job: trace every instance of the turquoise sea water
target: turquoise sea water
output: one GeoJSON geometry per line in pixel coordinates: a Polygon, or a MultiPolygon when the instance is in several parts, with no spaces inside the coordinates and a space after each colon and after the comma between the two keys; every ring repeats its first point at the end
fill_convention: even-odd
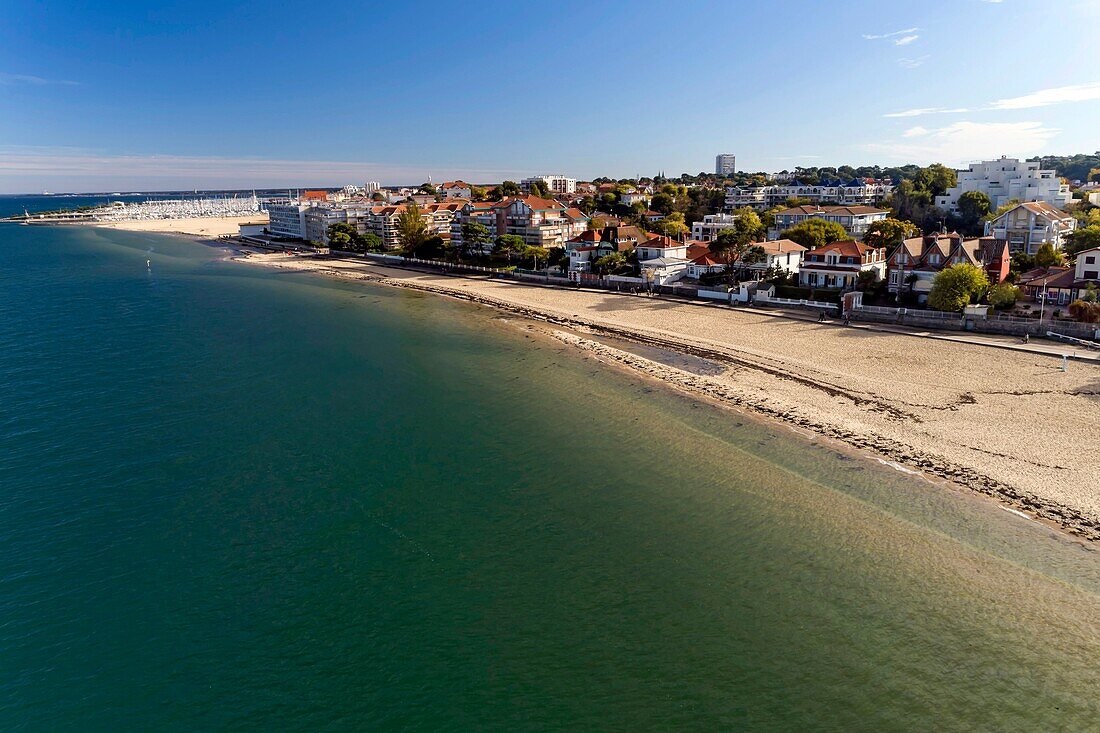
{"type": "Polygon", "coordinates": [[[1089,730],[1100,720],[1100,563],[1096,551],[966,494],[821,445],[770,424],[693,402],[609,369],[485,309],[430,296],[224,262],[223,251],[181,239],[92,229],[4,226],[0,239],[0,730],[960,730],[1089,730]]]}

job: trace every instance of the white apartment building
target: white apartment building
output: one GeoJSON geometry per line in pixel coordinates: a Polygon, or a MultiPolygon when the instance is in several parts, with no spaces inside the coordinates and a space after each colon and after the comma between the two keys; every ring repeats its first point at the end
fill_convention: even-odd
{"type": "Polygon", "coordinates": [[[887,198],[893,191],[893,183],[883,180],[853,179],[849,181],[824,181],[817,184],[791,183],[751,187],[727,187],[725,207],[730,211],[744,207],[763,209],[783,205],[792,198],[806,199],[819,204],[825,203],[846,206],[869,205],[887,198]]]}
{"type": "Polygon", "coordinates": [[[1044,202],[1054,207],[1066,206],[1072,199],[1068,184],[1063,183],[1053,170],[1041,170],[1038,160],[1030,162],[1002,156],[999,160],[978,162],[970,165],[968,169],[957,171],[958,183],[941,196],[937,196],[935,203],[937,207],[957,213],[959,196],[970,191],[979,191],[990,197],[993,211],[1013,200],[1024,202],[1037,201],[1044,202]]]}
{"type": "Polygon", "coordinates": [[[380,183],[376,181],[368,181],[363,185],[362,189],[364,194],[369,195],[381,189],[380,183]]]}
{"type": "Polygon", "coordinates": [[[529,193],[532,182],[541,180],[546,184],[552,194],[567,195],[576,193],[577,180],[557,174],[551,174],[549,175],[539,175],[527,178],[520,182],[520,186],[525,192],[529,193]]]}
{"type": "Polygon", "coordinates": [[[719,175],[728,175],[736,173],[736,158],[735,154],[717,154],[715,162],[715,173],[719,175]]]}
{"type": "Polygon", "coordinates": [[[268,230],[273,236],[297,239],[306,239],[305,213],[311,208],[309,204],[296,201],[283,201],[279,202],[270,202],[266,204],[269,216],[268,230]]]}
{"type": "Polygon", "coordinates": [[[735,214],[718,213],[720,214],[705,215],[702,221],[693,222],[691,230],[691,239],[702,242],[710,242],[715,240],[721,231],[733,228],[739,216],[735,214]]]}

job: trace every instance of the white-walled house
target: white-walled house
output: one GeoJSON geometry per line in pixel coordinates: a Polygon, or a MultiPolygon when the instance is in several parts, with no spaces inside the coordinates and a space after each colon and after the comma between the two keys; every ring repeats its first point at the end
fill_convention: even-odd
{"type": "Polygon", "coordinates": [[[1085,282],[1080,286],[1083,288],[1087,286],[1087,282],[1090,281],[1100,285],[1100,247],[1087,250],[1078,253],[1075,262],[1075,280],[1085,282]]]}
{"type": "Polygon", "coordinates": [[[1044,202],[1053,207],[1066,206],[1072,198],[1069,188],[1053,170],[1041,170],[1039,161],[1023,161],[1003,156],[998,160],[972,163],[967,170],[957,170],[957,185],[947,190],[944,195],[936,197],[935,205],[952,213],[958,213],[958,201],[963,192],[976,191],[984,193],[991,199],[993,211],[1013,200],[1024,202],[1044,202]]]}
{"type": "Polygon", "coordinates": [[[1043,243],[1049,243],[1056,251],[1062,249],[1067,240],[1068,235],[1076,229],[1077,222],[1074,217],[1044,202],[1026,202],[1017,205],[986,224],[986,233],[995,239],[1008,242],[1010,252],[1024,252],[1034,255],[1043,243]]]}
{"type": "Polygon", "coordinates": [[[702,220],[692,223],[691,233],[692,239],[703,242],[710,242],[715,240],[721,231],[734,228],[739,215],[735,214],[720,213],[716,214],[705,215],[702,220]]]}
{"type": "Polygon", "coordinates": [[[686,262],[688,245],[686,242],[679,242],[667,236],[660,235],[638,244],[636,248],[639,262],[660,258],[682,259],[686,262]]]}
{"type": "Polygon", "coordinates": [[[449,181],[441,184],[438,190],[443,199],[464,199],[468,200],[472,198],[472,185],[457,179],[456,181],[449,181]]]}
{"type": "Polygon", "coordinates": [[[619,202],[627,206],[632,206],[637,203],[641,203],[648,207],[651,199],[651,196],[645,193],[637,191],[633,191],[620,194],[619,202]]]}
{"type": "Polygon", "coordinates": [[[839,241],[805,252],[799,271],[799,285],[812,287],[848,289],[855,286],[861,273],[867,271],[874,272],[876,280],[883,280],[886,270],[886,254],[884,248],[875,248],[856,241],[839,241]]]}

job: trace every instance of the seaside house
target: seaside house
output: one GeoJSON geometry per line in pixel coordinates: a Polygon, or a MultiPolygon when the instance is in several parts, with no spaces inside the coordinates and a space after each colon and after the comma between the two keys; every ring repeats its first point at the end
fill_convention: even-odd
{"type": "Polygon", "coordinates": [[[684,261],[686,269],[688,243],[674,240],[667,236],[659,235],[637,245],[637,253],[639,262],[659,258],[676,259],[684,261]]]}
{"type": "Polygon", "coordinates": [[[638,242],[647,240],[650,236],[634,226],[608,226],[601,230],[588,230],[566,242],[565,248],[570,260],[569,265],[570,270],[587,271],[591,270],[591,263],[600,258],[616,252],[626,254],[635,249],[638,242]]]}
{"type": "Polygon", "coordinates": [[[862,272],[873,272],[876,280],[883,280],[886,269],[886,257],[884,248],[875,248],[862,243],[848,240],[836,242],[812,249],[804,253],[799,272],[799,283],[803,286],[811,287],[849,289],[855,287],[862,272]]]}
{"type": "Polygon", "coordinates": [[[1068,235],[1076,229],[1077,222],[1074,217],[1044,202],[1027,202],[1018,204],[986,224],[986,234],[998,240],[1006,241],[1011,252],[1024,252],[1034,255],[1042,245],[1048,243],[1057,251],[1061,249],[1067,240],[1068,235]]]}
{"type": "Polygon", "coordinates": [[[1057,266],[1046,268],[1038,268],[1021,275],[1017,283],[1025,297],[1036,302],[1045,300],[1047,305],[1066,305],[1076,299],[1077,293],[1075,272],[1073,267],[1057,266]]]}
{"type": "Polygon", "coordinates": [[[1002,282],[1008,275],[1010,264],[1010,254],[1005,243],[991,238],[965,238],[957,232],[934,234],[906,239],[891,252],[887,260],[887,282],[890,293],[909,292],[914,293],[919,303],[925,302],[936,274],[946,267],[956,264],[970,264],[984,269],[992,284],[1002,282]]]}
{"type": "MultiPolygon", "coordinates": [[[[798,273],[807,248],[788,239],[781,239],[756,243],[764,252],[764,258],[759,262],[748,263],[736,262],[732,264],[740,279],[761,279],[768,271],[798,273]]],[[[697,278],[704,274],[724,271],[725,265],[722,260],[713,256],[707,243],[698,243],[698,250],[694,244],[689,249],[688,256],[692,263],[689,267],[689,276],[697,278]]]]}

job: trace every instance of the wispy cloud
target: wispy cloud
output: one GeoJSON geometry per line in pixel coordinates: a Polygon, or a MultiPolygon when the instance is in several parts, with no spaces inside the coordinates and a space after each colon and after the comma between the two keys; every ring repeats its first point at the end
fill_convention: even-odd
{"type": "Polygon", "coordinates": [[[923,56],[912,58],[902,58],[898,60],[898,64],[904,68],[909,69],[914,69],[919,67],[925,63],[930,57],[929,55],[923,55],[923,56]]]}
{"type": "Polygon", "coordinates": [[[1074,85],[1045,89],[1018,97],[997,100],[990,105],[990,109],[1004,110],[1009,109],[1025,109],[1065,103],[1088,101],[1100,99],[1100,82],[1074,85]]]}
{"type": "Polygon", "coordinates": [[[33,75],[6,73],[8,72],[0,72],[0,85],[16,85],[21,84],[41,86],[46,85],[65,85],[70,86],[79,85],[79,82],[68,80],[61,80],[49,79],[33,75]]]}
{"type": "Polygon", "coordinates": [[[919,39],[919,35],[914,34],[912,35],[908,35],[894,40],[894,45],[899,46],[903,46],[908,45],[915,41],[919,39]]]}
{"type": "Polygon", "coordinates": [[[960,164],[971,160],[993,158],[1003,154],[1023,156],[1041,152],[1049,141],[1061,131],[1038,122],[990,123],[961,121],[939,128],[912,127],[902,133],[899,140],[863,145],[864,149],[891,159],[921,162],[941,162],[949,164],[960,164]]]}
{"type": "Polygon", "coordinates": [[[1100,100],[1100,82],[1089,83],[1044,89],[1021,96],[998,100],[979,107],[971,108],[952,108],[938,107],[918,108],[888,113],[883,117],[892,118],[905,118],[933,114],[1013,110],[1027,109],[1060,104],[1100,100]]]}
{"type": "Polygon", "coordinates": [[[921,116],[933,114],[960,113],[971,111],[967,108],[927,107],[929,108],[917,108],[890,113],[885,114],[884,117],[891,118],[905,118],[921,116]]]}
{"type": "Polygon", "coordinates": [[[917,27],[913,27],[892,32],[880,34],[863,34],[863,39],[870,40],[888,39],[900,36],[906,36],[915,33],[921,29],[917,27]]]}

